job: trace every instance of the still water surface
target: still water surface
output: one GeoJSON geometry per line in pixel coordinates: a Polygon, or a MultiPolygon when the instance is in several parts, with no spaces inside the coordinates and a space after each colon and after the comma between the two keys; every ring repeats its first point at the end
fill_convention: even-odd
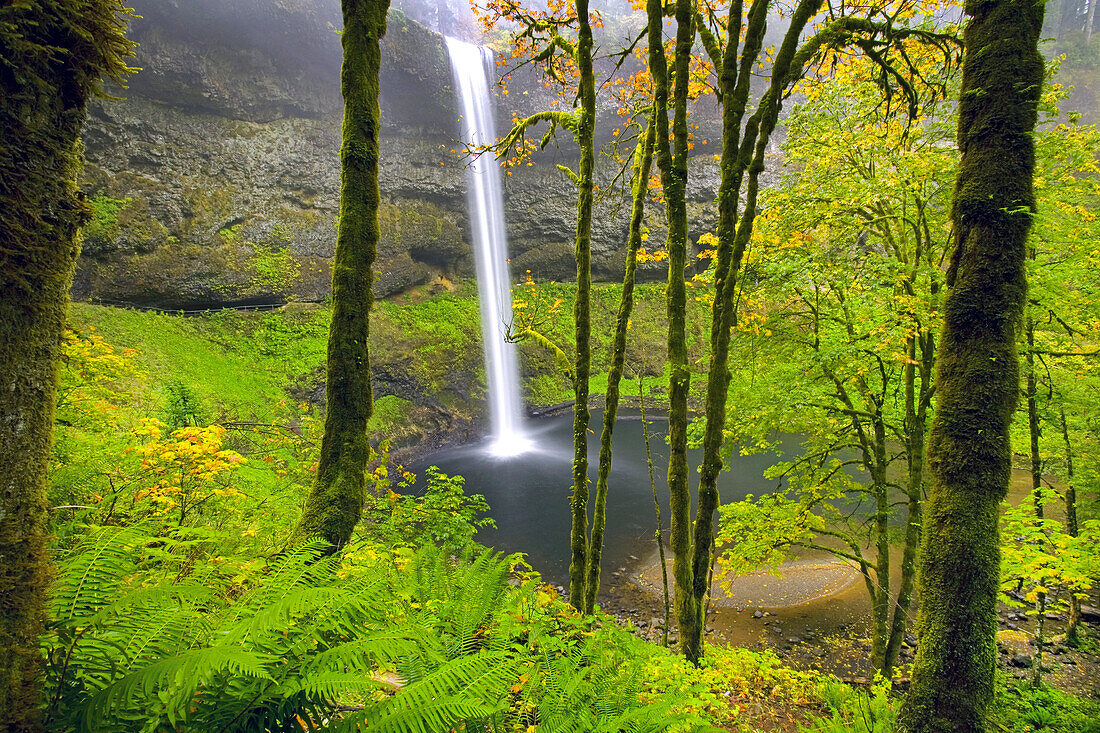
{"type": "MultiPolygon", "coordinates": [[[[531,565],[549,582],[564,583],[568,576],[572,447],[572,413],[527,421],[527,435],[535,449],[513,458],[493,457],[480,445],[459,446],[430,455],[410,467],[420,476],[428,466],[438,466],[444,473],[466,477],[466,494],[479,493],[485,495],[498,528],[480,530],[478,541],[506,552],[525,552],[531,565]]],[[[605,579],[611,570],[632,566],[652,551],[656,521],[645,453],[642,422],[635,412],[620,411],[614,434],[613,466],[609,479],[606,534],[602,565],[605,579]]],[[[721,474],[719,485],[721,500],[725,503],[776,489],[777,481],[762,478],[763,471],[780,459],[773,453],[731,457],[732,466],[721,474]]],[[[661,506],[663,527],[668,527],[667,465],[668,461],[667,421],[647,415],[657,491],[661,506]]],[[[594,494],[602,411],[593,411],[589,444],[590,475],[594,494]]],[[[689,450],[691,490],[697,489],[701,449],[689,450]]],[[[781,449],[788,454],[798,448],[798,436],[784,438],[781,449]]]]}

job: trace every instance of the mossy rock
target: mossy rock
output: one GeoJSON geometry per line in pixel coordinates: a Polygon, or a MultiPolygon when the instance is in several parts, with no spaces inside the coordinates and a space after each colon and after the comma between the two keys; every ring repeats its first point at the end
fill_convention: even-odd
{"type": "Polygon", "coordinates": [[[375,264],[374,293],[376,298],[382,298],[391,296],[407,290],[412,287],[426,283],[430,280],[433,274],[432,269],[423,263],[417,262],[405,251],[384,259],[380,258],[375,264]]]}

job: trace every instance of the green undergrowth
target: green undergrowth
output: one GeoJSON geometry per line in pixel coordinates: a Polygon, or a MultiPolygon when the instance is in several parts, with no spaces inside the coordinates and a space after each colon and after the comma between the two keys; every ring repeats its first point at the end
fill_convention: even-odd
{"type": "Polygon", "coordinates": [[[504,556],[472,544],[436,544],[415,533],[394,544],[364,533],[337,554],[327,555],[317,542],[267,558],[224,554],[223,536],[139,525],[85,528],[83,540],[63,558],[52,602],[52,621],[45,639],[49,730],[138,731],[272,730],[473,731],[644,731],[767,730],[776,722],[810,721],[822,707],[819,675],[789,671],[770,653],[712,648],[700,669],[668,650],[639,639],[604,615],[582,617],[524,564],[521,555],[504,556]]]}
{"type": "MultiPolygon", "coordinates": [[[[303,376],[318,368],[324,357],[328,310],[302,307],[269,313],[223,313],[191,318],[75,304],[66,337],[50,493],[59,577],[53,593],[53,619],[43,642],[48,660],[48,716],[50,730],[143,731],[358,729],[405,731],[704,731],[888,731],[897,702],[883,686],[857,691],[817,673],[793,671],[771,652],[710,647],[699,669],[668,649],[641,640],[607,616],[581,617],[516,556],[502,557],[473,543],[489,509],[475,487],[431,469],[422,483],[394,462],[384,440],[371,457],[365,515],[351,544],[330,555],[318,544],[288,549],[286,541],[314,475],[322,425],[316,404],[294,395],[303,376]]],[[[389,370],[404,362],[412,381],[429,378],[417,361],[457,369],[472,350],[480,368],[479,331],[472,294],[462,290],[425,300],[379,303],[375,356],[389,370]]],[[[1087,730],[1096,707],[1061,693],[1005,688],[998,714],[1004,730],[1087,730]]],[[[380,395],[372,433],[408,419],[420,406],[412,396],[380,395]]],[[[635,323],[645,350],[664,337],[646,319],[658,319],[664,296],[652,287],[635,323]]],[[[549,332],[569,324],[563,286],[545,286],[547,304],[563,298],[544,321],[549,332]]],[[[604,319],[617,303],[617,288],[606,288],[599,297],[604,319]]],[[[650,399],[659,400],[662,379],[652,375],[644,385],[650,399]]],[[[546,372],[548,397],[557,397],[554,375],[546,372]]],[[[652,363],[638,368],[664,372],[663,358],[652,363]]]]}
{"type": "MultiPolygon", "coordinates": [[[[322,387],[330,309],[301,303],[268,312],[223,311],[190,316],[73,303],[70,313],[70,327],[79,337],[94,334],[120,353],[126,351],[144,379],[128,383],[129,399],[118,410],[143,416],[169,416],[180,385],[185,385],[197,413],[207,421],[271,421],[285,419],[299,403],[314,399],[322,387]]],[[[371,356],[379,382],[379,410],[373,427],[381,436],[397,437],[412,414],[411,403],[439,405],[458,414],[476,417],[486,398],[476,286],[465,282],[453,292],[442,292],[428,297],[414,293],[378,302],[372,315],[371,356]]],[[[626,397],[638,395],[637,374],[644,376],[644,393],[659,403],[667,386],[664,339],[664,288],[659,284],[638,286],[622,392],[626,397]]],[[[532,283],[516,287],[517,311],[568,354],[572,337],[572,285],[557,283],[532,283]]],[[[519,344],[527,403],[535,407],[557,404],[573,398],[569,377],[545,348],[525,340],[519,344]]],[[[610,344],[622,286],[602,284],[593,292],[593,395],[603,394],[610,357],[610,344]]],[[[702,353],[706,331],[706,309],[696,303],[690,328],[692,348],[702,353]]]]}

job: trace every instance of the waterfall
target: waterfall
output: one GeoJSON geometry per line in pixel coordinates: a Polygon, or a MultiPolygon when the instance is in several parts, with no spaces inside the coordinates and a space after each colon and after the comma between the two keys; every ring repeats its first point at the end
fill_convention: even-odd
{"type": "MultiPolygon", "coordinates": [[[[504,457],[523,453],[531,447],[524,431],[516,345],[505,341],[504,334],[512,317],[509,268],[499,167],[490,153],[473,158],[467,169],[468,207],[472,224],[492,434],[488,449],[491,454],[504,457]]],[[[462,132],[464,141],[473,146],[493,144],[496,136],[489,82],[494,70],[494,58],[490,50],[448,37],[446,41],[462,109],[462,132]]]]}

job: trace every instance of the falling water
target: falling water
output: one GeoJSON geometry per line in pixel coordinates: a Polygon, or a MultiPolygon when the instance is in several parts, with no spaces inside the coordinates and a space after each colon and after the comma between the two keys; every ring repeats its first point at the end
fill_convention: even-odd
{"type": "MultiPolygon", "coordinates": [[[[468,203],[472,224],[480,300],[481,318],[492,433],[488,452],[498,456],[518,455],[531,447],[524,434],[518,367],[515,345],[505,341],[504,335],[512,317],[509,269],[499,169],[491,155],[482,155],[473,159],[467,170],[468,203]]],[[[496,135],[489,86],[494,60],[490,50],[447,37],[447,46],[462,107],[463,140],[475,147],[495,143],[496,135]]]]}

